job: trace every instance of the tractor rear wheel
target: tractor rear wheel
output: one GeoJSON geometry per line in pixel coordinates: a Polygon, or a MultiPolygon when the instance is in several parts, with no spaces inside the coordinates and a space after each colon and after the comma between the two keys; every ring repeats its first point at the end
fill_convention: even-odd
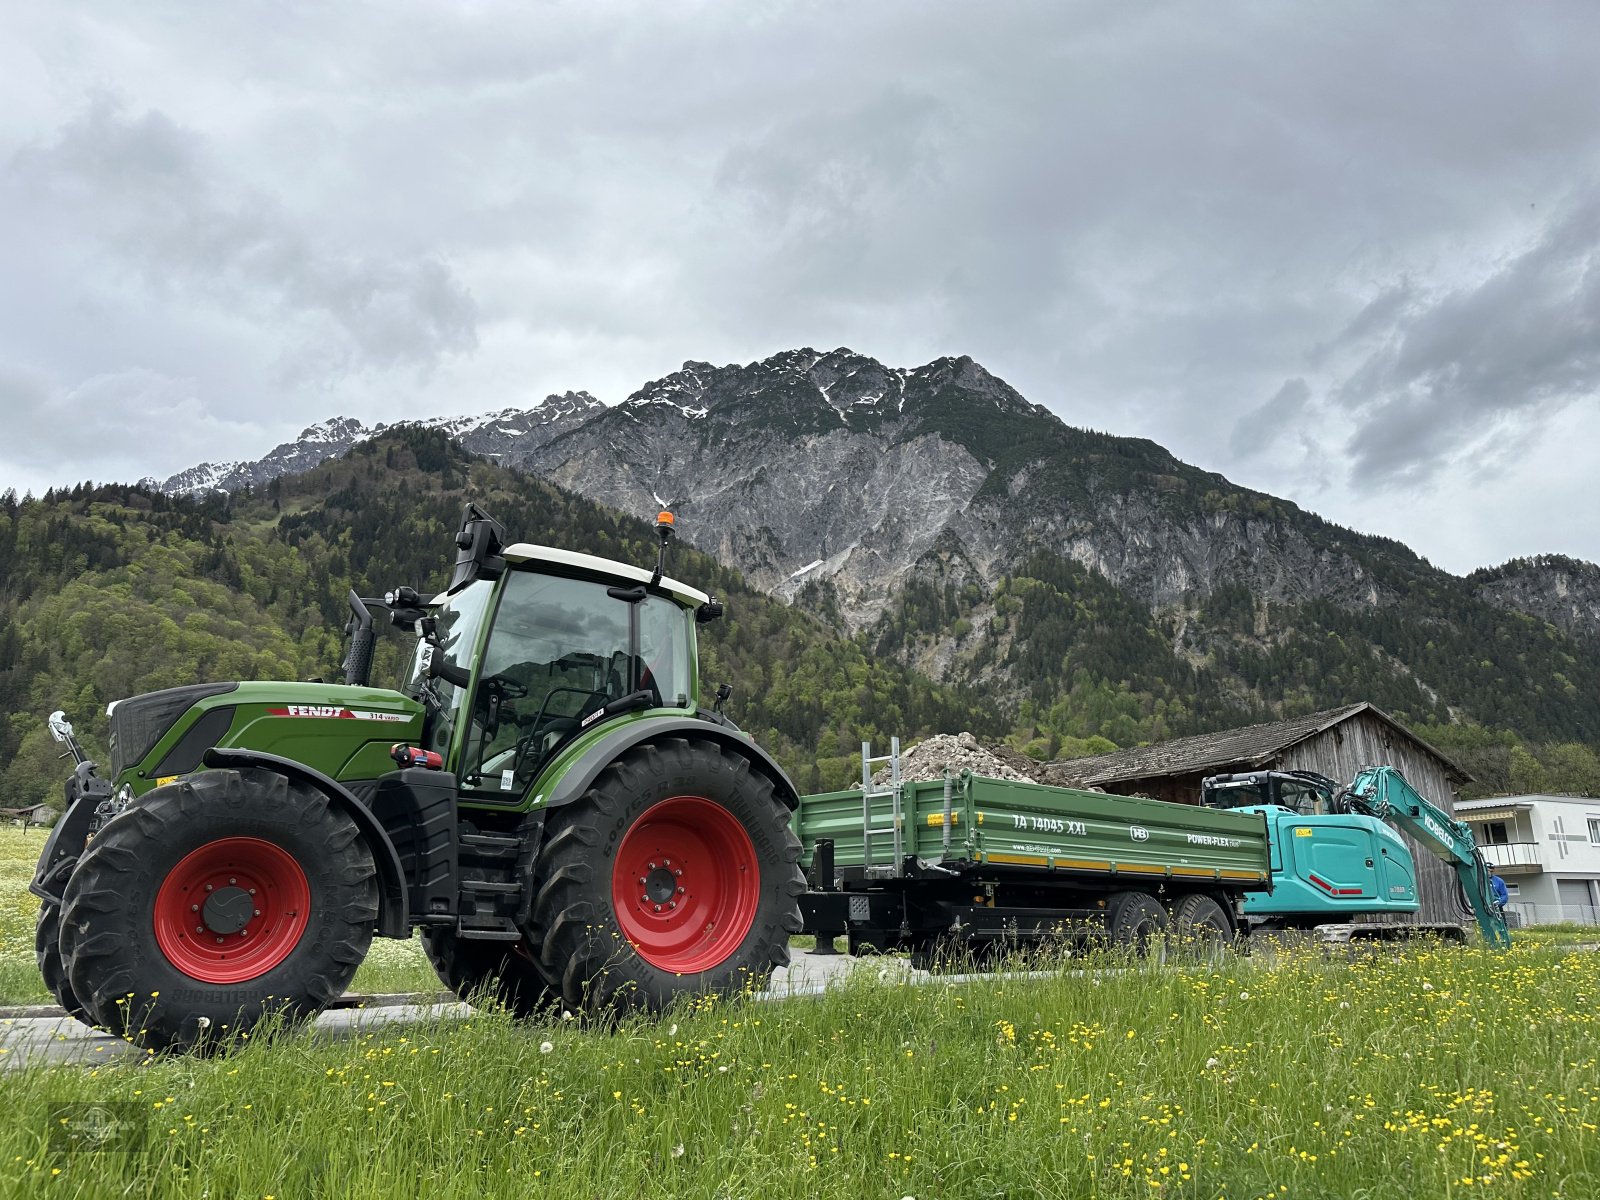
{"type": "Polygon", "coordinates": [[[561,998],[548,984],[534,961],[526,940],[513,942],[461,939],[453,930],[440,927],[425,927],[420,935],[424,951],[442,982],[462,1000],[470,1002],[481,1001],[486,994],[518,1017],[528,1017],[550,1010],[561,998]]]}
{"type": "Polygon", "coordinates": [[[36,925],[36,961],[46,986],[58,1003],[70,1016],[87,1025],[94,1025],[94,1020],[85,1007],[77,998],[68,979],[66,964],[60,948],[60,906],[54,902],[46,901],[41,906],[36,925]]]}
{"type": "Polygon", "coordinates": [[[292,1021],[315,1013],[343,992],[369,947],[379,904],[374,858],[353,821],[311,786],[268,771],[206,771],[150,792],[101,828],[67,883],[62,910],[62,943],[72,989],[97,1023],[151,1048],[184,1048],[245,1035],[269,1015],[292,1021]]]}
{"type": "Polygon", "coordinates": [[[744,757],[708,739],[675,738],[630,749],[605,768],[580,800],[551,812],[537,865],[531,941],[542,946],[539,963],[567,1006],[576,1011],[659,1010],[681,993],[731,992],[764,985],[773,967],[789,962],[788,938],[801,928],[798,901],[806,886],[798,863],[801,848],[771,781],[744,757]]]}

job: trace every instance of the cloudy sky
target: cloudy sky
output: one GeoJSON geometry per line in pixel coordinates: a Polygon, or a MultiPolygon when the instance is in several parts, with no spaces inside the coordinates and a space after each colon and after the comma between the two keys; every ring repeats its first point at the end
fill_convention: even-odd
{"type": "Polygon", "coordinates": [[[1542,551],[1600,560],[1600,9],[1591,4],[807,2],[195,3],[0,0],[0,488],[165,475],[199,461],[257,457],[311,422],[342,413],[376,421],[525,406],[571,388],[614,401],[687,360],[749,361],[789,348],[847,346],[899,367],[965,352],[1070,423],[1157,440],[1185,459],[1358,528],[1397,537],[1453,572],[1542,551]]]}

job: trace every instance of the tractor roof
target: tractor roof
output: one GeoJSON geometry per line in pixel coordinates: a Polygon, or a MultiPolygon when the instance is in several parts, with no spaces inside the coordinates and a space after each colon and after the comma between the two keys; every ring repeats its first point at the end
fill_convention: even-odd
{"type": "MultiPolygon", "coordinates": [[[[565,549],[525,543],[516,543],[506,547],[501,553],[509,563],[518,564],[548,563],[633,583],[648,583],[652,577],[652,571],[634,565],[565,549]]],[[[706,603],[709,598],[706,593],[669,577],[663,577],[658,585],[683,602],[697,606],[706,603]]]]}

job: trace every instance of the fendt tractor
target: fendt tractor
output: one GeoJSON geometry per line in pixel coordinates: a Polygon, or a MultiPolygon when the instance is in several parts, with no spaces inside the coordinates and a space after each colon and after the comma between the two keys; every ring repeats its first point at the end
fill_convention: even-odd
{"type": "Polygon", "coordinates": [[[1211,808],[1259,814],[1269,822],[1273,889],[1246,897],[1243,908],[1244,924],[1253,931],[1270,932],[1293,928],[1318,930],[1325,941],[1386,940],[1429,934],[1456,941],[1464,936],[1460,924],[1384,921],[1385,914],[1415,914],[1420,908],[1415,859],[1396,829],[1402,829],[1455,870],[1461,906],[1472,915],[1486,944],[1502,948],[1511,943],[1506,919],[1493,897],[1488,867],[1469,827],[1419,794],[1392,765],[1365,767],[1346,788],[1315,772],[1259,771],[1208,777],[1202,781],[1202,804],[1211,808]]]}
{"type": "Polygon", "coordinates": [[[343,683],[203,682],[121,700],[110,707],[109,774],[86,756],[61,712],[50,723],[78,762],[67,784],[67,809],[48,839],[30,889],[42,900],[36,947],[43,978],[68,1012],[158,1049],[236,1038],[273,1014],[290,1021],[312,1015],[344,992],[374,937],[420,937],[440,976],[464,998],[488,987],[513,1011],[658,1009],[678,994],[757,987],[787,955],[804,885],[789,817],[799,797],[782,769],[717,710],[698,706],[697,625],[722,615],[720,602],[663,574],[674,520],[662,512],[655,570],[540,545],[507,544],[501,524],[467,504],[448,588],[429,600],[402,586],[378,601],[350,593],[352,634],[343,683]],[[375,636],[373,608],[418,640],[408,679],[398,691],[368,686],[375,636]]]}

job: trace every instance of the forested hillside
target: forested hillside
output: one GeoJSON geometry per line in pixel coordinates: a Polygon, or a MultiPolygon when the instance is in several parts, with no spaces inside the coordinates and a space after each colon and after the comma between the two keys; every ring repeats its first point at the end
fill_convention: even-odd
{"type": "MultiPolygon", "coordinates": [[[[563,546],[646,565],[654,564],[656,540],[650,525],[468,456],[438,432],[402,428],[308,474],[282,478],[258,491],[191,501],[131,486],[78,487],[36,500],[0,503],[0,792],[9,807],[57,796],[65,773],[43,721],[55,707],[66,710],[91,748],[103,751],[108,701],[139,692],[201,680],[337,677],[350,585],[370,596],[400,583],[440,587],[447,573],[463,502],[477,499],[519,540],[563,546]]],[[[674,552],[672,573],[728,600],[728,617],[702,629],[702,680],[708,692],[726,680],[736,689],[727,710],[781,759],[801,787],[816,788],[848,780],[861,741],[958,727],[1003,734],[999,717],[969,697],[867,654],[858,642],[838,638],[823,623],[747,587],[738,575],[705,555],[682,546],[674,552]]],[[[396,636],[383,640],[374,680],[396,678],[406,644],[396,636]]]]}
{"type": "MultiPolygon", "coordinates": [[[[729,617],[702,630],[703,687],[735,686],[729,711],[783,762],[803,789],[836,786],[853,777],[859,741],[968,729],[1046,758],[1067,757],[1368,699],[1415,725],[1479,777],[1470,794],[1518,790],[1600,792],[1600,647],[1534,617],[1493,607],[1438,572],[1432,585],[1374,555],[1366,568],[1392,601],[1371,607],[1265,599],[1244,580],[1159,611],[1072,558],[1038,551],[988,589],[935,582],[937,571],[913,577],[872,628],[846,636],[829,581],[803,588],[792,607],[762,593],[707,555],[681,545],[672,572],[728,599],[729,617]]],[[[103,747],[106,702],[142,691],[209,679],[337,677],[349,586],[371,595],[403,582],[425,589],[443,583],[463,502],[476,499],[516,537],[649,565],[656,550],[651,527],[531,477],[469,456],[440,431],[400,427],[304,474],[283,476],[255,490],[189,500],[130,485],[83,486],[32,500],[0,497],[0,803],[13,806],[56,796],[64,770],[43,723],[52,708],[66,709],[91,747],[103,747]]],[[[405,646],[396,636],[381,646],[375,679],[395,678],[405,646]]]]}

